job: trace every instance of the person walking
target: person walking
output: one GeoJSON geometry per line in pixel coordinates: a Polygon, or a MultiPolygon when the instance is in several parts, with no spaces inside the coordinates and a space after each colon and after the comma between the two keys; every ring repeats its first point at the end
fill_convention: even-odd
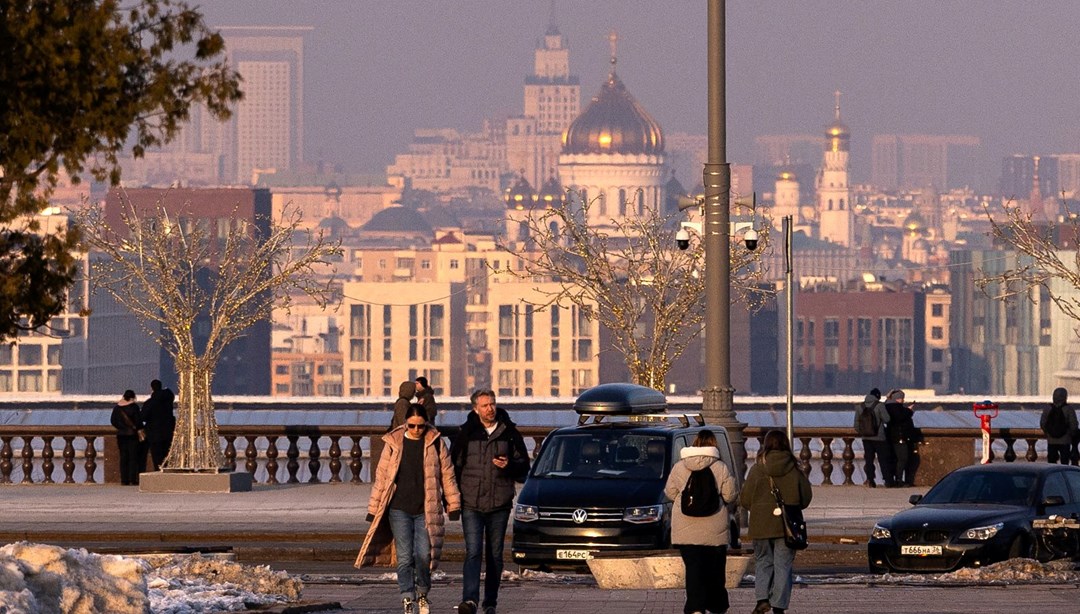
{"type": "Polygon", "coordinates": [[[1076,412],[1068,403],[1068,392],[1065,388],[1059,387],[1052,392],[1052,404],[1043,411],[1040,418],[1040,427],[1047,439],[1047,461],[1051,463],[1070,464],[1073,440],[1078,428],[1078,424],[1076,412]]]}
{"type": "Polygon", "coordinates": [[[893,487],[895,483],[894,478],[895,466],[891,445],[886,438],[886,427],[889,420],[889,415],[881,401],[881,394],[879,388],[873,388],[866,396],[863,402],[856,406],[855,415],[855,427],[862,440],[864,465],[867,486],[873,488],[877,487],[875,460],[880,464],[881,476],[885,487],[893,487]]]}
{"type": "Polygon", "coordinates": [[[403,425],[383,435],[384,451],[379,460],[368,504],[367,520],[370,524],[354,566],[388,565],[392,543],[396,554],[397,579],[404,614],[429,614],[431,606],[428,596],[431,586],[431,572],[438,567],[445,533],[444,502],[451,521],[460,517],[461,497],[456,482],[449,452],[442,442],[440,433],[428,424],[423,405],[412,404],[405,412],[403,425]]]}
{"type": "Polygon", "coordinates": [[[476,614],[480,605],[484,614],[495,614],[502,574],[504,541],[515,494],[515,482],[524,482],[530,464],[528,452],[523,438],[506,411],[496,407],[495,392],[482,388],[471,395],[472,409],[453,442],[451,456],[462,497],[462,525],[466,550],[463,568],[462,602],[457,607],[458,614],[476,614]],[[486,567],[483,601],[480,600],[480,581],[482,561],[486,567]]]}
{"type": "Polygon", "coordinates": [[[889,416],[886,433],[893,452],[894,470],[892,474],[894,486],[914,486],[916,470],[919,462],[916,446],[917,431],[913,419],[915,402],[904,405],[905,395],[903,390],[895,389],[888,394],[885,408],[889,416]]]}
{"type": "Polygon", "coordinates": [[[146,442],[148,446],[154,471],[159,471],[170,450],[175,428],[176,420],[173,412],[175,396],[170,388],[163,388],[160,380],[155,379],[150,382],[151,394],[143,405],[141,412],[141,418],[146,428],[146,442]]]}
{"type": "Polygon", "coordinates": [[[775,614],[783,614],[789,606],[793,577],[793,563],[795,552],[785,544],[783,525],[772,489],[778,488],[786,505],[794,505],[806,510],[812,499],[812,490],[809,480],[798,468],[787,437],[782,431],[773,430],[766,433],[755,463],[749,471],[740,498],[740,506],[749,511],[748,537],[753,540],[755,563],[755,596],[758,602],[752,614],[767,614],[770,610],[775,614]]]}
{"type": "Polygon", "coordinates": [[[707,612],[726,612],[729,607],[729,597],[725,586],[727,546],[729,542],[729,505],[736,503],[738,494],[735,480],[725,463],[721,462],[715,434],[711,430],[705,429],[698,433],[690,447],[684,447],[680,452],[680,460],[672,469],[665,486],[665,496],[673,502],[671,522],[671,542],[679,551],[685,567],[686,598],[683,610],[685,614],[703,614],[707,612]],[[684,491],[694,471],[709,471],[719,495],[719,506],[715,513],[705,516],[691,516],[683,513],[684,491]]]}
{"type": "Polygon", "coordinates": [[[425,407],[428,417],[428,422],[433,425],[435,424],[437,414],[438,414],[437,404],[434,397],[434,390],[429,386],[427,378],[423,376],[419,376],[413,381],[416,385],[416,394],[417,402],[425,407]]]}
{"type": "Polygon", "coordinates": [[[140,473],[145,466],[146,453],[142,444],[143,428],[138,405],[135,401],[135,394],[133,390],[126,390],[123,394],[121,399],[113,408],[110,419],[111,424],[117,431],[117,444],[119,455],[120,476],[122,485],[138,485],[140,473]]]}
{"type": "Polygon", "coordinates": [[[398,397],[393,406],[393,411],[391,423],[388,431],[392,430],[404,424],[406,412],[414,402],[413,400],[416,395],[416,384],[412,381],[408,381],[400,383],[398,397]]]}

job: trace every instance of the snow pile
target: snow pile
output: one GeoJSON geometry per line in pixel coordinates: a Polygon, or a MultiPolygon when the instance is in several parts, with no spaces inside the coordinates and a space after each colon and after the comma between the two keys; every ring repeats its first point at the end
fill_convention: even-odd
{"type": "Polygon", "coordinates": [[[860,584],[979,585],[1048,584],[1080,584],[1080,571],[1076,571],[1076,564],[1067,560],[1057,560],[1046,563],[1041,563],[1032,559],[1016,558],[978,568],[962,568],[953,572],[938,574],[910,574],[888,573],[880,575],[868,574],[855,575],[844,578],[820,578],[818,582],[833,584],[860,584]]]}
{"type": "Polygon", "coordinates": [[[20,542],[0,547],[0,613],[21,614],[92,614],[102,612],[113,614],[188,614],[245,610],[254,607],[299,600],[303,586],[302,582],[284,572],[275,572],[265,566],[251,567],[228,561],[192,555],[177,555],[136,558],[90,553],[83,549],[65,549],[53,546],[20,542]]]}
{"type": "Polygon", "coordinates": [[[97,555],[83,549],[72,550],[51,546],[19,542],[0,547],[0,611],[30,614],[92,614],[98,612],[109,612],[113,614],[142,614],[148,611],[146,574],[149,568],[144,561],[117,556],[97,555]]]}

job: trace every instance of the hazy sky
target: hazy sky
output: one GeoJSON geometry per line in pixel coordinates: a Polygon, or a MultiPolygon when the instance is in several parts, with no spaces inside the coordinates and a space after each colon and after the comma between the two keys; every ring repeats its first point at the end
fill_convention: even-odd
{"type": "MultiPolygon", "coordinates": [[[[728,148],[731,162],[750,162],[754,136],[775,133],[819,133],[832,120],[833,90],[842,90],[842,115],[853,134],[853,165],[857,178],[869,176],[869,138],[876,133],[973,134],[983,138],[987,180],[996,180],[1003,154],[1080,152],[1080,64],[1076,45],[1080,0],[728,0],[728,148]]],[[[485,117],[499,118],[522,113],[522,80],[532,70],[533,52],[549,21],[550,0],[204,0],[200,5],[212,25],[313,25],[305,46],[305,149],[308,160],[324,159],[357,170],[380,170],[405,148],[415,128],[444,127],[477,130],[485,117]]],[[[631,92],[668,132],[706,133],[706,0],[562,0],[555,3],[555,21],[568,40],[572,73],[581,78],[583,106],[598,90],[608,71],[608,31],[619,32],[618,73],[631,92]]]]}

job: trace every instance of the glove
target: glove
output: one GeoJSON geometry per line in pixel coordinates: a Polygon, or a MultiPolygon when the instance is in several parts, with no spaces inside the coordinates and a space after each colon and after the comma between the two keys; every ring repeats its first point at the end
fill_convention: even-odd
{"type": "Polygon", "coordinates": [[[373,522],[375,518],[374,514],[370,513],[369,512],[366,516],[366,520],[368,523],[373,522]]]}
{"type": "Polygon", "coordinates": [[[449,512],[448,516],[450,521],[459,521],[461,516],[461,512],[458,510],[453,511],[449,512]]]}

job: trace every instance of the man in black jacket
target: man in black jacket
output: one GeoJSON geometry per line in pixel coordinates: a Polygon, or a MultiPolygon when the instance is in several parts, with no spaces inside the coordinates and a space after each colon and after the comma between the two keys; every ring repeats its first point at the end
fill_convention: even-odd
{"type": "Polygon", "coordinates": [[[462,521],[466,550],[463,572],[463,598],[457,609],[459,614],[476,614],[481,603],[483,614],[495,614],[503,564],[503,545],[515,494],[515,482],[523,482],[529,468],[529,459],[524,440],[506,411],[496,408],[494,391],[483,389],[471,394],[472,410],[452,444],[451,454],[462,499],[462,521]],[[483,601],[480,602],[480,576],[482,557],[486,560],[486,570],[483,601]]]}
{"type": "Polygon", "coordinates": [[[169,388],[163,388],[160,380],[154,379],[150,384],[152,392],[150,397],[143,405],[141,412],[141,417],[146,429],[147,439],[154,471],[159,471],[171,447],[175,425],[175,417],[173,411],[175,395],[169,388]]]}

